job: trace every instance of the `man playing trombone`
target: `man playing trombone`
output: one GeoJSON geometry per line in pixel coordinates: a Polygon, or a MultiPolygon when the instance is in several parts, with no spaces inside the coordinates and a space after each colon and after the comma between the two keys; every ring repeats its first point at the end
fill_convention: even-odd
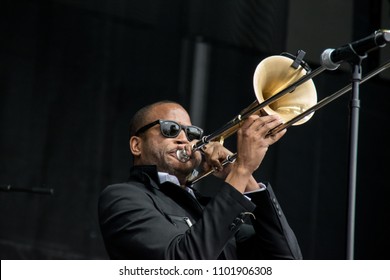
{"type": "Polygon", "coordinates": [[[133,165],[128,182],[111,185],[102,190],[99,200],[99,220],[103,237],[108,254],[113,259],[291,259],[301,259],[302,255],[296,238],[286,219],[270,186],[257,183],[252,175],[259,167],[270,145],[276,142],[285,134],[286,129],[267,137],[269,131],[282,123],[279,117],[252,115],[241,122],[237,132],[237,156],[234,163],[222,166],[222,162],[232,153],[217,142],[210,142],[197,151],[191,151],[191,146],[202,138],[203,130],[193,125],[187,112],[180,104],[169,101],[161,101],[142,108],[134,116],[130,125],[130,150],[133,156],[133,165]],[[214,169],[217,176],[222,179],[218,192],[212,197],[204,197],[195,189],[185,184],[189,176],[200,164],[205,169],[214,169]],[[185,149],[189,155],[188,160],[180,160],[177,153],[185,149]]]}

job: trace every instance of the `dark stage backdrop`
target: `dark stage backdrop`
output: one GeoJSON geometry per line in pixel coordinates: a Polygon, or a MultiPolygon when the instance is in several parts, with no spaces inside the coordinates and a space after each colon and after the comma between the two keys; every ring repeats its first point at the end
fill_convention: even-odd
{"type": "MultiPolygon", "coordinates": [[[[202,101],[206,132],[212,132],[254,101],[252,78],[255,67],[264,57],[285,51],[289,1],[230,0],[226,1],[156,1],[95,1],[56,0],[38,1],[0,1],[0,193],[0,259],[107,259],[100,234],[97,219],[97,199],[100,191],[108,184],[126,180],[130,163],[127,128],[130,117],[141,106],[162,99],[171,99],[182,103],[190,110],[193,105],[192,86],[194,71],[194,55],[200,42],[208,48],[205,66],[205,97],[202,101]],[[53,195],[34,192],[35,188],[54,190],[53,195]],[[9,185],[13,189],[24,189],[19,192],[5,191],[9,185]]],[[[348,128],[348,94],[316,113],[308,123],[291,129],[281,141],[272,147],[256,177],[272,183],[289,220],[296,233],[306,259],[344,259],[346,239],[348,128]]],[[[390,246],[387,238],[390,234],[389,184],[387,178],[390,139],[387,132],[390,115],[388,109],[390,80],[376,78],[361,87],[361,101],[356,226],[356,259],[383,259],[390,246]]],[[[322,75],[315,79],[319,100],[349,83],[349,72],[340,70],[322,75]]],[[[198,187],[211,192],[217,188],[217,180],[209,177],[198,187]]],[[[225,143],[234,150],[234,136],[225,143]]],[[[374,57],[369,66],[378,64],[374,57]]]]}

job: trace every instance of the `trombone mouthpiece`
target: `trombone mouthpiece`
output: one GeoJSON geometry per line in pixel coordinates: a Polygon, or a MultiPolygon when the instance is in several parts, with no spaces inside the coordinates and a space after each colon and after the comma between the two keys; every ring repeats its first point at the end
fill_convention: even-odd
{"type": "Polygon", "coordinates": [[[190,161],[190,155],[188,154],[186,149],[184,148],[176,151],[176,155],[179,161],[183,162],[183,163],[188,161],[189,159],[190,161]]]}

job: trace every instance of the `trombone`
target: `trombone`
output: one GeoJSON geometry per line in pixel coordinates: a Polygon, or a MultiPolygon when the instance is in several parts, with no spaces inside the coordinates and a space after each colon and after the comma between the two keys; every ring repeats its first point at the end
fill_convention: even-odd
{"type": "MultiPolygon", "coordinates": [[[[317,96],[315,87],[312,78],[328,69],[322,65],[312,72],[308,66],[303,60],[304,52],[299,51],[296,57],[289,54],[284,53],[280,55],[272,56],[262,60],[256,68],[253,80],[256,99],[252,104],[240,112],[237,116],[213,133],[205,136],[192,146],[192,152],[199,150],[205,145],[211,141],[220,141],[222,144],[225,139],[233,134],[239,129],[240,123],[252,114],[277,114],[283,119],[283,124],[269,131],[267,135],[271,136],[293,125],[299,125],[305,123],[313,116],[314,112],[328,104],[352,89],[352,85],[350,84],[341,89],[317,103],[317,96]]],[[[388,61],[362,78],[360,85],[390,67],[390,61],[388,61]]],[[[211,170],[200,175],[194,174],[190,175],[185,184],[190,185],[197,183],[200,180],[213,173],[213,168],[211,170]]],[[[185,149],[176,151],[178,159],[184,162],[190,158],[185,149]]],[[[223,166],[229,163],[233,163],[237,157],[237,152],[227,157],[222,163],[223,166]]]]}

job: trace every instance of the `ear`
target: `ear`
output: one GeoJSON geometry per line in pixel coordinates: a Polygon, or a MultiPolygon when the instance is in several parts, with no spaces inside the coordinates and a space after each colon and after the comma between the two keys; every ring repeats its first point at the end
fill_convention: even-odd
{"type": "Polygon", "coordinates": [[[129,145],[131,153],[135,156],[139,156],[141,154],[142,146],[142,139],[140,137],[136,136],[132,136],[129,141],[129,145]]]}

